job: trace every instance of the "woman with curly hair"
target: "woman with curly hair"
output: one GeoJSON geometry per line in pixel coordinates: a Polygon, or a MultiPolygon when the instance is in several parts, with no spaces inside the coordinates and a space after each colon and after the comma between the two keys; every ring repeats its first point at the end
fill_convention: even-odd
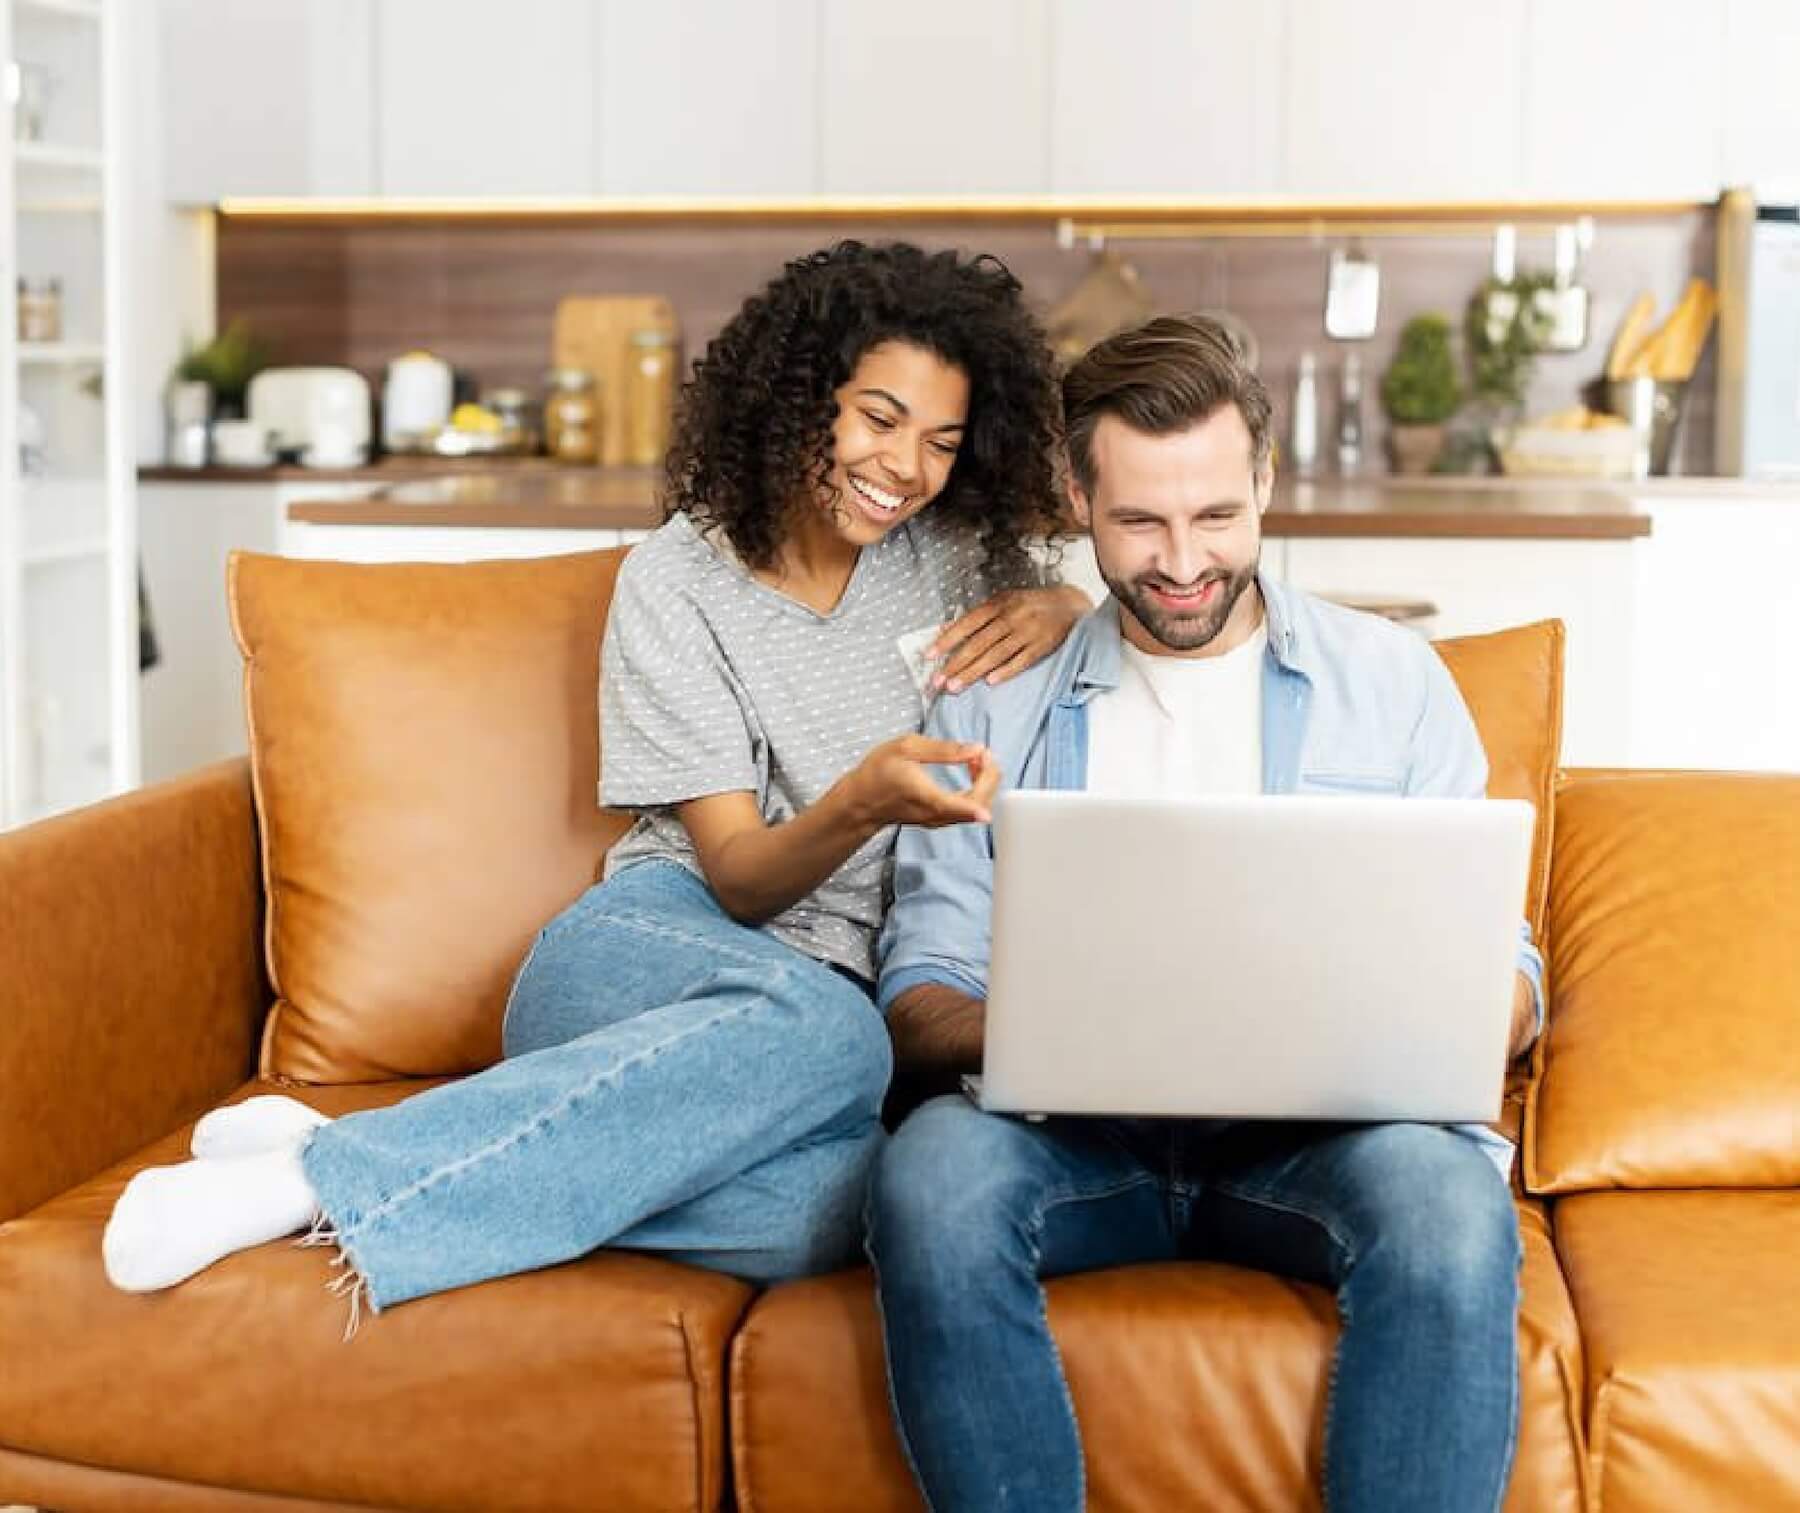
{"type": "Polygon", "coordinates": [[[1056,647],[1088,605],[1077,591],[1039,585],[1024,542],[1055,527],[1052,457],[1057,402],[1050,355],[1015,280],[995,259],[849,242],[795,261],[738,312],[694,367],[667,467],[667,520],[621,567],[602,656],[602,800],[639,816],[607,858],[606,877],[542,931],[513,983],[498,1065],[400,1104],[327,1121],[289,1098],[261,1098],[208,1115],[195,1129],[195,1162],[140,1173],[121,1195],[103,1243],[108,1276],[131,1291],[170,1286],[230,1252],[313,1225],[309,1241],[338,1245],[359,1297],[376,1310],[425,1294],[569,1260],[605,1244],[654,1252],[762,1281],[839,1267],[854,1256],[892,1054],[870,987],[896,825],[983,822],[999,776],[981,749],[925,740],[916,731],[937,689],[1012,675],[1056,647]],[[962,769],[949,787],[930,768],[962,769]]]}

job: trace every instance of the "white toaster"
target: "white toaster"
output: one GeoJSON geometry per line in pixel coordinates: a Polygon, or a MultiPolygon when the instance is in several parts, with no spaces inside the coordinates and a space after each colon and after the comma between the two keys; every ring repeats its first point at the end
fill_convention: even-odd
{"type": "Polygon", "coordinates": [[[368,461],[371,436],[371,393],[367,381],[352,368],[322,367],[278,367],[264,370],[251,380],[247,400],[248,419],[270,433],[270,447],[279,454],[296,454],[303,465],[322,467],[352,467],[368,461]]]}

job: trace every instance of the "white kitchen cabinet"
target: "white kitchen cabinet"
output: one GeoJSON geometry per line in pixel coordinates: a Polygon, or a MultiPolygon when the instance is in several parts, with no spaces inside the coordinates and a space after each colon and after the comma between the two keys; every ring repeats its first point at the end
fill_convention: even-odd
{"type": "Polygon", "coordinates": [[[1795,63],[1800,57],[1800,5],[1793,0],[1726,0],[1723,179],[1726,184],[1784,186],[1788,199],[1800,194],[1800,88],[1796,88],[1795,63]]]}
{"type": "Polygon", "coordinates": [[[1642,563],[1638,599],[1643,606],[1633,680],[1635,731],[1632,766],[1800,772],[1800,600],[1793,588],[1800,571],[1800,488],[1790,494],[1750,498],[1653,496],[1637,502],[1652,515],[1653,529],[1642,563]]]}
{"type": "Polygon", "coordinates": [[[1279,158],[1282,4],[1243,5],[1232,0],[1066,0],[1050,10],[1050,187],[1056,194],[1198,196],[1267,194],[1275,187],[1279,158]]]}
{"type": "Polygon", "coordinates": [[[243,702],[243,667],[231,630],[226,588],[226,561],[232,549],[274,552],[280,547],[276,489],[271,484],[142,483],[140,540],[148,601],[161,653],[159,664],[144,674],[141,693],[144,782],[153,783],[248,750],[243,702]]]}
{"type": "Polygon", "coordinates": [[[1637,593],[1645,540],[1353,539],[1295,537],[1285,542],[1285,577],[1298,587],[1318,594],[1374,594],[1426,598],[1438,607],[1430,632],[1437,638],[1479,634],[1547,618],[1562,619],[1567,632],[1562,760],[1569,765],[1625,765],[1633,750],[1632,684],[1637,631],[1644,618],[1637,593]]]}
{"type": "Polygon", "coordinates": [[[1479,7],[1456,5],[1419,6],[1411,0],[1289,0],[1283,97],[1285,107],[1282,194],[1311,198],[1464,199],[1507,197],[1537,190],[1520,180],[1520,113],[1526,62],[1524,39],[1528,0],[1493,0],[1479,7]]]}
{"type": "Polygon", "coordinates": [[[815,192],[818,178],[818,47],[822,0],[763,0],[750,7],[732,0],[609,0],[603,18],[598,89],[600,192],[619,195],[801,196],[815,192]]]}
{"type": "MultiPolygon", "coordinates": [[[[601,71],[602,8],[585,0],[524,0],[503,9],[481,0],[378,0],[376,7],[376,176],[379,193],[399,197],[576,196],[592,194],[598,177],[596,88],[601,71]]],[[[657,130],[678,132],[680,121],[663,121],[657,130]]]]}
{"type": "Polygon", "coordinates": [[[157,0],[157,64],[160,70],[163,174],[167,199],[177,204],[209,204],[228,196],[360,195],[374,192],[373,37],[375,0],[309,0],[303,7],[286,0],[157,0]]]}
{"type": "Polygon", "coordinates": [[[521,559],[592,551],[634,543],[650,533],[643,531],[455,526],[375,525],[328,524],[321,522],[289,522],[284,533],[283,554],[304,559],[378,563],[414,562],[453,563],[502,559],[521,559]]]}
{"type": "MultiPolygon", "coordinates": [[[[1712,198],[1719,191],[1722,169],[1724,7],[1687,0],[1533,0],[1528,37],[1529,56],[1524,97],[1525,184],[1532,195],[1547,198],[1712,198]]],[[[1769,46],[1775,39],[1765,33],[1753,46],[1769,46]]],[[[1783,59],[1791,86],[1791,53],[1783,59]]]]}
{"type": "Polygon", "coordinates": [[[1009,195],[1041,193],[1049,189],[1048,0],[911,0],[903,5],[834,3],[823,5],[820,68],[822,153],[821,190],[829,194],[1009,195]]]}

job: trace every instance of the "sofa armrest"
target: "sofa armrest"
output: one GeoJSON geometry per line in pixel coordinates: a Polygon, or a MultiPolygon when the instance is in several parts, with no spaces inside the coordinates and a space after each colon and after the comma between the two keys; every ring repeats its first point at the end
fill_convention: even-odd
{"type": "Polygon", "coordinates": [[[248,762],[240,759],[0,836],[0,1222],[9,1219],[86,1179],[192,1117],[251,1076],[257,1039],[269,1000],[261,952],[262,892],[248,762]]]}

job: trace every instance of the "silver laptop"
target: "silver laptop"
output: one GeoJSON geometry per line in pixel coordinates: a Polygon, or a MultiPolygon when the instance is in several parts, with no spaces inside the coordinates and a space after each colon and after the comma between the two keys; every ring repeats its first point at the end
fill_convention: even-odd
{"type": "Polygon", "coordinates": [[[1197,800],[1117,799],[1067,792],[1008,791],[996,802],[993,937],[983,1073],[971,1090],[985,1109],[1017,1113],[1260,1117],[1451,1122],[1494,1119],[1499,1110],[1534,812],[1524,801],[1295,796],[1197,800]]]}

